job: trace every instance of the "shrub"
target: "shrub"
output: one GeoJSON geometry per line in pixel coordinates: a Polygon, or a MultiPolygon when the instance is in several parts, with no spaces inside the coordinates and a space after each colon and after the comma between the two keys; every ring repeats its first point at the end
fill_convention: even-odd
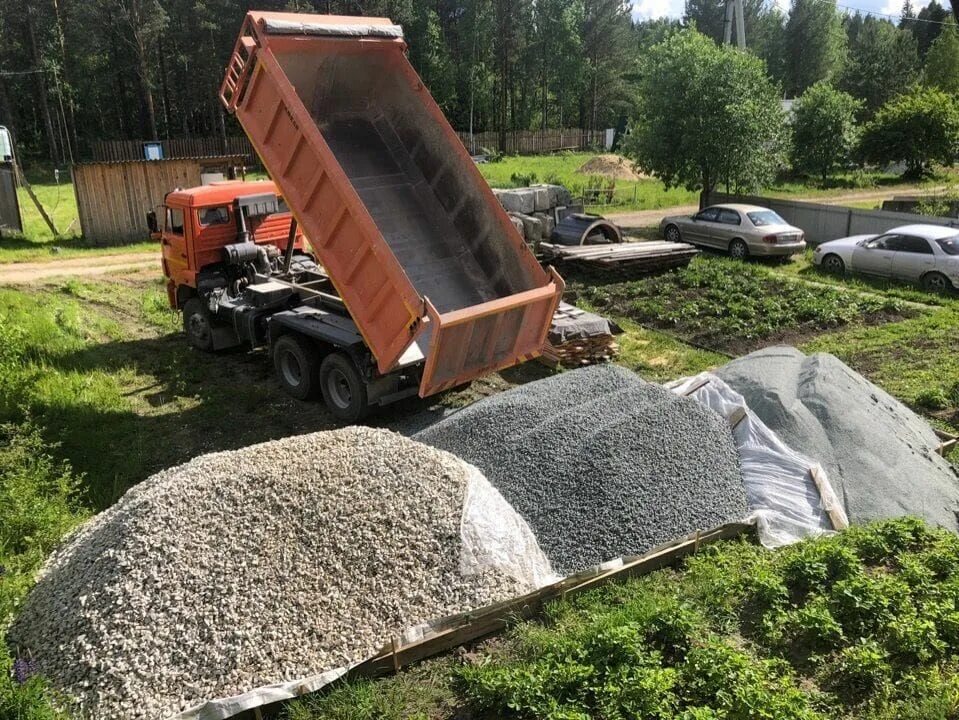
{"type": "Polygon", "coordinates": [[[930,410],[941,410],[947,408],[950,403],[950,399],[942,388],[928,388],[921,391],[916,395],[915,402],[919,407],[930,410]]]}

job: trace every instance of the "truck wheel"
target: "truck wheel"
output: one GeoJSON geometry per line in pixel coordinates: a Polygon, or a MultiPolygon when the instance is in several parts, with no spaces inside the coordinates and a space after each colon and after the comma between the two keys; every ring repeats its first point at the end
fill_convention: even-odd
{"type": "Polygon", "coordinates": [[[209,310],[205,303],[202,299],[194,297],[187,301],[183,309],[183,327],[190,345],[205,352],[213,352],[214,347],[213,338],[213,321],[209,310]]]}
{"type": "Polygon", "coordinates": [[[279,381],[285,392],[299,400],[307,400],[316,396],[318,385],[316,352],[310,344],[294,335],[283,335],[273,344],[273,356],[276,373],[279,381]]]}
{"type": "Polygon", "coordinates": [[[366,384],[352,359],[343,353],[335,352],[325,357],[320,367],[320,387],[325,402],[332,414],[338,418],[350,422],[355,422],[366,416],[369,408],[366,384]]]}

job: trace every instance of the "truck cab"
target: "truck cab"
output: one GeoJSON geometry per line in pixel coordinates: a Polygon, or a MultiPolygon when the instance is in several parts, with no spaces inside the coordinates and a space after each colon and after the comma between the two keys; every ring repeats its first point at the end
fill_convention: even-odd
{"type": "MultiPolygon", "coordinates": [[[[293,218],[272,181],[245,182],[241,181],[228,181],[186,189],[177,189],[167,194],[162,209],[162,217],[150,221],[153,238],[161,243],[163,269],[167,282],[167,294],[172,308],[181,309],[187,300],[196,296],[198,279],[205,273],[214,272],[223,262],[223,247],[242,241],[244,229],[253,243],[264,247],[272,245],[285,252],[293,218]],[[261,200],[261,207],[251,209],[250,198],[261,200]]],[[[297,252],[306,254],[302,232],[297,230],[294,241],[297,252]]]]}
{"type": "Polygon", "coordinates": [[[161,244],[169,305],[183,314],[183,328],[190,345],[207,353],[241,345],[270,352],[279,382],[291,396],[305,400],[320,394],[336,417],[353,422],[364,416],[370,407],[415,394],[423,355],[409,352],[394,372],[383,375],[324,269],[318,265],[292,213],[271,181],[245,182],[233,181],[186,189],[176,189],[167,194],[158,214],[154,211],[147,214],[152,237],[161,244]]]}

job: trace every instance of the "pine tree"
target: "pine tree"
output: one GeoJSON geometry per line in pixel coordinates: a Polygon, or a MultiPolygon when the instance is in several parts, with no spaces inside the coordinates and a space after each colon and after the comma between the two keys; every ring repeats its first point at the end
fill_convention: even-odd
{"type": "Polygon", "coordinates": [[[840,72],[844,63],[846,52],[846,38],[835,0],[793,0],[789,17],[786,26],[786,76],[787,92],[794,96],[801,94],[805,89],[817,81],[834,79],[840,72]]]}
{"type": "Polygon", "coordinates": [[[950,18],[947,24],[932,44],[926,57],[924,72],[924,82],[928,85],[955,95],[959,93],[959,35],[955,22],[950,18]]]}

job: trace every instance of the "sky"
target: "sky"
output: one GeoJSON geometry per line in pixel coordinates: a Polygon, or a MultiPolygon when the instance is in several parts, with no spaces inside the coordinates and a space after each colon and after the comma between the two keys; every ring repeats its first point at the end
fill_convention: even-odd
{"type": "MultiPolygon", "coordinates": [[[[684,0],[633,0],[633,17],[638,20],[656,18],[667,16],[675,18],[682,17],[684,10],[684,0]]],[[[896,22],[902,7],[902,0],[839,0],[839,5],[843,8],[849,8],[895,16],[896,22]]],[[[790,0],[774,0],[784,11],[788,11],[790,0]]],[[[914,3],[916,13],[928,3],[920,1],[914,3]]]]}

